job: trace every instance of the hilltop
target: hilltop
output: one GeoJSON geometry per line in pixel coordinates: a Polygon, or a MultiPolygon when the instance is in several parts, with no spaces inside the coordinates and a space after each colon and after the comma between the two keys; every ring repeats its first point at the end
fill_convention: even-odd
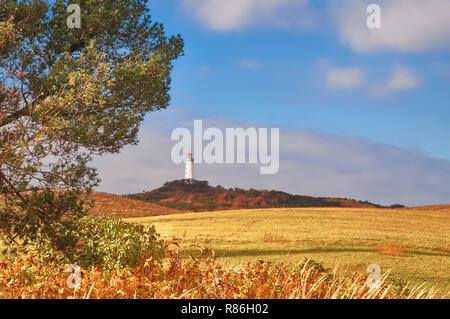
{"type": "MultiPolygon", "coordinates": [[[[93,216],[107,216],[123,218],[142,217],[177,214],[188,212],[200,212],[226,210],[270,208],[320,207],[378,208],[388,208],[383,206],[368,202],[359,201],[352,199],[325,197],[315,197],[299,195],[293,195],[285,192],[272,190],[246,190],[238,188],[226,188],[219,186],[210,186],[207,181],[196,181],[192,184],[186,184],[183,179],[165,183],[162,187],[147,192],[125,195],[119,195],[101,192],[93,192],[89,197],[95,203],[88,213],[93,216]]],[[[437,206],[417,207],[421,209],[447,209],[450,205],[435,205],[437,206]]],[[[390,208],[403,208],[403,205],[394,205],[390,208]]],[[[0,200],[0,207],[3,205],[0,200]]]]}
{"type": "Polygon", "coordinates": [[[175,180],[177,181],[167,182],[161,187],[151,191],[134,194],[124,195],[128,198],[184,211],[192,211],[196,212],[205,211],[245,209],[268,208],[311,207],[343,207],[366,208],[382,208],[382,206],[368,202],[359,201],[351,199],[338,198],[315,197],[299,195],[293,195],[285,192],[272,190],[247,190],[236,188],[231,188],[227,189],[220,186],[210,186],[207,181],[196,181],[192,184],[188,184],[183,180],[175,180]]]}

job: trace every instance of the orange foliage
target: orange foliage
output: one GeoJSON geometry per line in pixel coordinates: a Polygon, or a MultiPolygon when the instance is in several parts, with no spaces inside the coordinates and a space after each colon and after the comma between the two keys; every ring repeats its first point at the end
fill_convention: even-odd
{"type": "Polygon", "coordinates": [[[145,264],[134,269],[129,269],[105,272],[95,268],[81,270],[81,284],[79,288],[69,288],[67,284],[69,273],[66,272],[67,266],[49,263],[43,264],[33,257],[0,263],[0,298],[38,298],[42,299],[95,298],[105,299],[114,298],[141,298],[148,299],[159,298],[209,298],[218,299],[229,298],[233,299],[266,298],[284,299],[293,298],[414,298],[432,298],[436,296],[436,291],[432,289],[413,289],[408,292],[395,292],[386,282],[386,276],[382,277],[381,288],[369,289],[365,283],[365,278],[361,276],[339,277],[332,274],[325,273],[315,266],[314,262],[307,261],[300,267],[288,268],[281,263],[271,268],[270,263],[260,261],[248,264],[240,269],[225,269],[212,258],[200,259],[183,259],[177,254],[171,254],[165,267],[160,266],[149,260],[145,264]]]}

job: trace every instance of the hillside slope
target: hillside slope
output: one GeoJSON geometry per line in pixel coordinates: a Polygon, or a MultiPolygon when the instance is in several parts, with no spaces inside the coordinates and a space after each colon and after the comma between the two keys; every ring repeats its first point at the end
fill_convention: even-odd
{"type": "Polygon", "coordinates": [[[127,198],[138,200],[185,211],[208,211],[238,209],[306,207],[343,207],[368,208],[381,207],[380,205],[348,199],[336,198],[328,198],[294,195],[280,191],[256,190],[245,190],[236,188],[226,189],[220,186],[213,187],[208,185],[207,181],[197,181],[193,184],[187,184],[182,180],[165,183],[162,187],[151,191],[136,194],[126,195],[127,198]]]}
{"type": "Polygon", "coordinates": [[[106,193],[94,192],[90,197],[94,202],[94,206],[90,211],[90,215],[97,216],[107,216],[124,218],[133,217],[144,217],[161,215],[176,214],[181,212],[167,207],[141,201],[130,199],[119,195],[115,195],[106,193]]]}
{"type": "Polygon", "coordinates": [[[432,211],[439,211],[450,212],[450,204],[443,204],[439,205],[435,205],[419,206],[408,208],[409,209],[413,210],[432,211]]]}

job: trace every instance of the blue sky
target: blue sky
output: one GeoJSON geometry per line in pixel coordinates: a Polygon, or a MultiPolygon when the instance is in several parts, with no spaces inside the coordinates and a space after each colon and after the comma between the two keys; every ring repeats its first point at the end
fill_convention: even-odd
{"type": "Polygon", "coordinates": [[[154,0],[149,3],[154,20],[163,23],[168,34],[181,34],[185,41],[185,56],[176,61],[173,76],[170,110],[148,115],[141,134],[142,145],[137,148],[126,148],[121,156],[101,162],[100,171],[105,191],[129,193],[160,186],[164,181],[181,177],[175,171],[179,168],[170,163],[169,149],[161,153],[159,158],[148,154],[149,147],[163,149],[170,141],[170,129],[197,119],[210,120],[219,126],[231,123],[238,125],[249,123],[262,127],[279,127],[285,139],[280,142],[296,144],[298,152],[292,155],[287,148],[281,156],[280,175],[265,178],[251,174],[242,179],[243,171],[235,166],[223,173],[221,168],[198,167],[197,173],[217,185],[263,188],[267,186],[296,193],[324,196],[342,196],[387,203],[400,202],[413,205],[450,202],[450,0],[309,0],[154,0]],[[381,29],[368,30],[366,6],[370,3],[378,3],[381,9],[381,29]],[[340,159],[335,159],[333,153],[321,152],[306,160],[306,148],[317,149],[317,145],[323,148],[342,150],[340,159]],[[133,165],[124,174],[113,178],[111,172],[116,165],[133,165]],[[298,178],[306,181],[301,186],[289,178],[302,170],[298,178]],[[363,166],[359,161],[362,157],[367,159],[363,166]]]}
{"type": "MultiPolygon", "coordinates": [[[[275,27],[269,22],[260,26],[239,26],[234,29],[219,30],[206,26],[204,20],[195,18],[195,5],[189,11],[188,1],[172,0],[157,0],[150,3],[154,19],[163,22],[169,34],[181,33],[186,42],[186,56],[177,61],[173,76],[172,107],[189,109],[196,117],[223,117],[248,121],[274,126],[285,126],[311,129],[319,132],[349,136],[362,136],[374,141],[420,150],[434,157],[450,159],[450,51],[448,46],[425,48],[415,52],[385,48],[364,52],[359,52],[340,40],[338,27],[332,23],[333,15],[331,1],[310,1],[306,4],[315,16],[314,26],[300,27],[275,27]],[[384,96],[374,96],[370,94],[371,86],[384,85],[394,70],[399,65],[412,71],[420,84],[409,89],[399,90],[384,96]],[[327,84],[327,69],[356,68],[363,70],[366,83],[349,89],[330,88],[327,84]],[[321,61],[329,65],[321,68],[321,61]]],[[[443,37],[442,42],[449,42],[449,37],[443,37]]],[[[367,13],[362,10],[361,15],[366,18],[367,13]]]]}

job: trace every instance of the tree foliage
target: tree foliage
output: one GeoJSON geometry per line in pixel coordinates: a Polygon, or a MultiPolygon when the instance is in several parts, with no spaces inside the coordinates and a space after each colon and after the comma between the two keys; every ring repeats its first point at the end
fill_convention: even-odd
{"type": "Polygon", "coordinates": [[[79,266],[87,268],[91,266],[99,267],[106,270],[128,268],[134,268],[140,265],[144,265],[146,261],[160,262],[164,256],[167,246],[165,242],[159,238],[154,226],[147,227],[141,224],[124,222],[122,219],[107,217],[96,217],[86,216],[76,221],[73,226],[77,230],[71,232],[66,229],[58,233],[59,238],[55,241],[47,240],[42,242],[36,246],[36,251],[32,253],[37,255],[42,260],[48,262],[57,262],[61,264],[74,263],[79,266]]]}
{"type": "Polygon", "coordinates": [[[69,29],[66,22],[70,14],[66,10],[71,1],[23,0],[0,0],[0,233],[6,242],[24,244],[44,238],[57,239],[60,232],[71,230],[75,221],[86,214],[83,196],[99,183],[95,169],[88,166],[93,156],[119,152],[126,144],[136,144],[139,127],[146,113],[166,108],[169,102],[170,76],[174,60],[183,54],[183,41],[180,36],[166,37],[162,24],[153,22],[145,0],[116,1],[112,0],[77,0],[81,8],[81,28],[69,29]]]}

